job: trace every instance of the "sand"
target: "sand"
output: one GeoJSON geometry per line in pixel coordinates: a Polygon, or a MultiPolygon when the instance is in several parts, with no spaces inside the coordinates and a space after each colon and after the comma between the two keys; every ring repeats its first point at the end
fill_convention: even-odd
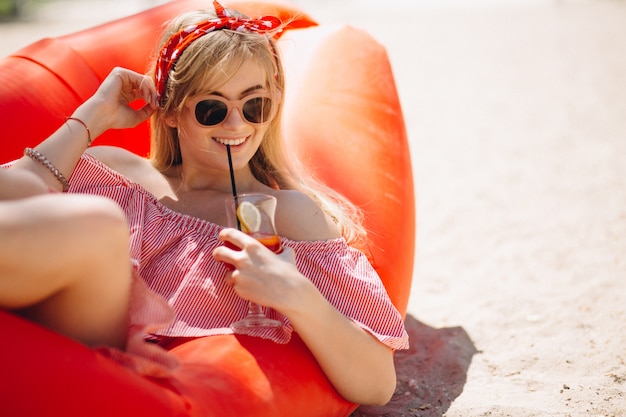
{"type": "MultiPolygon", "coordinates": [[[[472,416],[626,416],[626,162],[626,3],[615,1],[549,1],[500,6],[405,9],[395,26],[381,15],[384,26],[371,29],[388,47],[396,73],[410,138],[416,185],[418,232],[416,262],[409,313],[428,326],[426,335],[441,336],[426,342],[438,346],[423,353],[414,376],[417,386],[409,392],[425,398],[408,409],[388,415],[468,417],[472,416]],[[438,355],[439,378],[422,381],[423,372],[432,373],[432,354],[438,355]],[[461,329],[469,336],[476,354],[461,334],[461,329]],[[467,364],[466,374],[458,371],[467,364]]],[[[423,340],[414,338],[414,347],[423,340]]]]}
{"type": "MultiPolygon", "coordinates": [[[[417,198],[418,232],[415,269],[407,323],[412,339],[410,351],[397,353],[399,388],[388,407],[361,407],[354,416],[516,416],[626,416],[626,102],[626,2],[617,0],[507,1],[383,1],[378,7],[373,0],[300,0],[295,2],[324,24],[347,23],[366,29],[386,46],[393,64],[410,140],[417,198]]],[[[4,55],[41,37],[60,35],[161,3],[157,1],[84,1],[48,2],[23,22],[0,24],[0,54],[4,55]],[[74,20],[58,10],[77,10],[74,20]]]]}

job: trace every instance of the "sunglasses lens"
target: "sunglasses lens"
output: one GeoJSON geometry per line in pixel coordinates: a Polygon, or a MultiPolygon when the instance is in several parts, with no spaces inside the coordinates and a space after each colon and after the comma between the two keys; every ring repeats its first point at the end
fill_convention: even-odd
{"type": "Polygon", "coordinates": [[[249,122],[258,124],[260,123],[264,123],[270,118],[272,109],[272,103],[270,97],[256,97],[249,100],[244,103],[242,111],[244,116],[249,122]]]}
{"type": "Polygon", "coordinates": [[[228,110],[226,103],[216,100],[203,100],[196,105],[195,112],[196,118],[200,124],[207,126],[213,126],[222,122],[226,117],[228,110]]]}

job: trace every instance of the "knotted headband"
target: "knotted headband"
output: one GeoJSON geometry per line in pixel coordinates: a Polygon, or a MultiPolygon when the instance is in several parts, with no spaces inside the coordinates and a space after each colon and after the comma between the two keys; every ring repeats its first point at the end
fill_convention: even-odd
{"type": "Polygon", "coordinates": [[[266,16],[252,19],[232,16],[221,4],[214,0],[213,4],[218,17],[210,20],[189,26],[170,37],[161,49],[156,63],[155,76],[156,87],[159,101],[162,104],[163,99],[170,72],[182,54],[190,44],[199,38],[214,31],[226,29],[241,32],[247,31],[262,34],[276,32],[280,31],[281,22],[278,18],[271,16],[266,16]]]}

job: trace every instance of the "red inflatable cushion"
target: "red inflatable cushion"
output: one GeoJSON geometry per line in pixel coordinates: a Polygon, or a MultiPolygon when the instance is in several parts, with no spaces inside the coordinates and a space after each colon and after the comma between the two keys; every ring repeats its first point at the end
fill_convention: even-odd
{"type": "MultiPolygon", "coordinates": [[[[284,346],[263,339],[235,336],[222,336],[180,341],[171,351],[181,359],[182,366],[168,381],[144,378],[74,342],[0,310],[0,324],[6,335],[0,345],[2,372],[0,376],[0,410],[3,417],[44,415],[49,417],[196,416],[347,416],[357,407],[338,395],[298,336],[284,346]]],[[[286,1],[244,2],[224,2],[250,15],[283,13],[296,17],[291,26],[309,27],[288,32],[280,45],[285,57],[288,94],[285,100],[285,130],[289,145],[314,173],[364,208],[370,236],[364,247],[400,313],[405,314],[411,284],[415,231],[413,185],[407,140],[400,106],[385,49],[362,31],[349,28],[313,27],[314,21],[286,1]],[[255,6],[267,11],[259,14],[247,8],[255,6]]],[[[4,119],[0,159],[5,162],[20,156],[25,146],[34,146],[58,127],[74,108],[93,93],[105,75],[116,65],[144,71],[162,23],[184,9],[206,6],[206,1],[181,0],[112,23],[58,39],[44,40],[0,61],[0,113],[4,119]]],[[[147,125],[133,129],[107,132],[95,144],[114,144],[145,156],[149,145],[147,125]]]]}

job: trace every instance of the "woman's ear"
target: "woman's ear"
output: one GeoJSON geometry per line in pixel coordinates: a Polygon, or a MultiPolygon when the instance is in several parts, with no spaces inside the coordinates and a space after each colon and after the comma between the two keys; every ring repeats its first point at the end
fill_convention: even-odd
{"type": "Polygon", "coordinates": [[[166,116],[164,119],[165,122],[167,126],[174,128],[178,127],[177,126],[177,123],[175,118],[172,116],[166,116]]]}

